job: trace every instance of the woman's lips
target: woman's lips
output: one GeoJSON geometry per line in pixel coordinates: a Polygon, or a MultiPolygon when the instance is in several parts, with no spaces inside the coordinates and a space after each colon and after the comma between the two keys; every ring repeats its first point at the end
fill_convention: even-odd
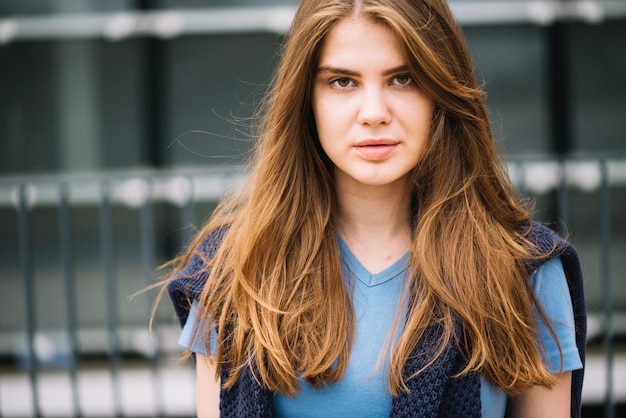
{"type": "Polygon", "coordinates": [[[354,147],[359,154],[366,159],[374,161],[385,159],[396,149],[399,143],[398,141],[383,139],[381,140],[368,140],[357,143],[354,147]]]}

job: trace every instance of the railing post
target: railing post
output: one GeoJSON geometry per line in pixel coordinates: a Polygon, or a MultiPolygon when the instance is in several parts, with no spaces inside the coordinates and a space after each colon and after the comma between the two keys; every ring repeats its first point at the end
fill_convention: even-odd
{"type": "Polygon", "coordinates": [[[75,288],[76,284],[73,262],[72,239],[72,232],[70,210],[70,194],[69,185],[65,182],[60,184],[59,189],[59,220],[60,252],[64,276],[65,298],[67,329],[70,352],[70,361],[68,366],[72,392],[72,400],[73,416],[78,417],[82,416],[79,400],[79,389],[77,377],[77,357],[78,353],[77,330],[78,325],[76,309],[76,305],[77,301],[75,288]]]}
{"type": "Polygon", "coordinates": [[[117,327],[119,322],[118,317],[117,289],[116,276],[114,267],[115,263],[114,252],[114,231],[113,214],[111,200],[111,184],[106,179],[101,185],[100,229],[101,239],[101,247],[104,277],[105,281],[105,288],[107,312],[107,328],[109,355],[109,367],[111,375],[114,413],[116,417],[122,416],[120,379],[120,354],[117,327]]]}
{"type": "Polygon", "coordinates": [[[189,245],[194,237],[195,232],[192,228],[196,222],[196,218],[194,202],[194,185],[192,177],[185,177],[185,179],[188,183],[189,187],[189,194],[186,200],[181,204],[180,211],[180,221],[182,228],[183,235],[182,238],[184,245],[189,245]]]}
{"type": "Polygon", "coordinates": [[[600,257],[601,261],[600,270],[602,281],[602,289],[604,322],[603,339],[605,355],[606,379],[605,406],[605,418],[615,418],[615,401],[613,393],[613,336],[614,332],[613,325],[612,298],[611,273],[610,263],[611,239],[611,204],[609,184],[609,176],[608,161],[606,157],[601,160],[602,181],[601,186],[601,243],[600,248],[601,252],[600,257]]]}
{"type": "Polygon", "coordinates": [[[558,215],[559,221],[558,226],[558,230],[563,236],[567,236],[567,227],[570,223],[569,202],[568,182],[567,161],[563,158],[559,158],[559,175],[558,202],[558,215]]]}
{"type": "MultiPolygon", "coordinates": [[[[146,192],[144,201],[139,211],[140,233],[140,244],[142,261],[146,285],[148,286],[152,284],[153,275],[152,277],[153,270],[156,266],[155,250],[154,215],[152,185],[149,179],[145,179],[146,192]]],[[[164,416],[163,395],[162,385],[160,378],[161,376],[159,364],[161,356],[161,344],[157,327],[158,327],[157,318],[154,318],[153,327],[157,331],[153,333],[155,350],[152,354],[151,361],[152,388],[154,397],[154,404],[156,411],[156,415],[160,417],[164,416]]],[[[148,310],[150,313],[151,302],[152,298],[147,298],[148,310]]]]}
{"type": "Polygon", "coordinates": [[[28,373],[32,397],[33,413],[35,417],[40,417],[41,415],[37,373],[39,368],[38,361],[35,351],[36,309],[34,291],[33,256],[32,251],[32,237],[30,229],[29,209],[28,185],[22,184],[18,186],[17,206],[18,234],[18,240],[24,297],[26,334],[26,365],[28,373]]]}

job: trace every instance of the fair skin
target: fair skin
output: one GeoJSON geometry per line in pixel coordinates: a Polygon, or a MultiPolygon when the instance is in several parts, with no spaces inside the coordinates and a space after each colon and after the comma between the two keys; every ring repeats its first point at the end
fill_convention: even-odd
{"type": "MultiPolygon", "coordinates": [[[[408,60],[392,33],[387,27],[365,19],[348,18],[339,22],[327,35],[322,45],[313,92],[313,107],[318,134],[322,148],[335,166],[335,183],[338,199],[337,226],[340,233],[354,254],[371,273],[379,272],[390,266],[406,252],[410,241],[409,200],[406,192],[408,175],[419,161],[428,138],[433,109],[433,102],[424,95],[408,72],[408,60]]],[[[571,373],[564,373],[556,386],[550,390],[535,386],[509,401],[511,414],[516,417],[569,417],[571,373]]],[[[197,361],[197,393],[198,417],[219,417],[219,380],[215,380],[215,366],[199,355],[197,361]]]]}
{"type": "Polygon", "coordinates": [[[509,412],[508,417],[517,418],[570,418],[571,385],[572,373],[567,371],[561,375],[559,380],[555,387],[548,389],[538,386],[531,387],[521,394],[515,397],[510,398],[508,402],[509,412]]]}
{"type": "Polygon", "coordinates": [[[335,166],[335,179],[339,204],[338,220],[340,233],[353,252],[370,272],[375,273],[384,270],[404,254],[408,248],[409,240],[408,197],[406,191],[406,177],[418,162],[429,133],[432,114],[432,102],[422,93],[409,73],[407,59],[401,52],[391,32],[385,27],[363,19],[349,18],[338,23],[328,34],[322,46],[313,92],[313,106],[318,134],[322,147],[335,166]]]}
{"type": "Polygon", "coordinates": [[[220,379],[215,378],[216,367],[214,362],[210,362],[208,358],[200,354],[196,354],[196,380],[197,418],[219,418],[220,414],[219,407],[220,379]]]}

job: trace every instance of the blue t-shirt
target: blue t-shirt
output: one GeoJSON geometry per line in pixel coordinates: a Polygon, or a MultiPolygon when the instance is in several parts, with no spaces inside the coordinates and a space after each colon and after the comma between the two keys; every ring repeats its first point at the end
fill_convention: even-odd
{"type": "MultiPolygon", "coordinates": [[[[301,391],[294,399],[282,394],[275,395],[273,404],[276,417],[326,417],[331,416],[354,417],[373,417],[388,416],[391,409],[392,397],[388,389],[386,364],[389,358],[378,358],[385,346],[402,292],[403,280],[407,267],[408,253],[380,273],[370,274],[353,254],[340,236],[339,245],[343,262],[343,273],[353,290],[353,302],[356,320],[355,340],[345,375],[341,381],[316,390],[305,381],[301,381],[301,391]]],[[[563,372],[583,368],[575,341],[573,310],[566,280],[561,261],[557,258],[547,262],[531,275],[531,284],[559,340],[563,356],[563,372]]],[[[481,392],[482,417],[504,417],[507,399],[506,393],[482,379],[481,392]]],[[[558,347],[545,324],[538,319],[539,337],[551,371],[559,373],[561,362],[558,347]]],[[[207,354],[201,342],[192,344],[193,325],[195,321],[195,307],[191,311],[178,342],[185,347],[191,347],[195,353],[207,354]]],[[[397,317],[401,320],[405,317],[401,314],[397,317]]],[[[212,342],[216,340],[213,332],[212,342]]]]}

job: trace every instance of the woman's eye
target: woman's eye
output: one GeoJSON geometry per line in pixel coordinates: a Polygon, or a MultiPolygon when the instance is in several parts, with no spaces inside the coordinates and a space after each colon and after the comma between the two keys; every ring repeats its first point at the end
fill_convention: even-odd
{"type": "Polygon", "coordinates": [[[351,80],[347,78],[340,78],[333,80],[331,83],[333,86],[341,88],[346,88],[352,86],[352,80],[351,80]]]}
{"type": "Polygon", "coordinates": [[[394,84],[401,85],[403,86],[406,85],[412,84],[413,80],[411,76],[408,74],[403,74],[394,77],[394,84]]]}

